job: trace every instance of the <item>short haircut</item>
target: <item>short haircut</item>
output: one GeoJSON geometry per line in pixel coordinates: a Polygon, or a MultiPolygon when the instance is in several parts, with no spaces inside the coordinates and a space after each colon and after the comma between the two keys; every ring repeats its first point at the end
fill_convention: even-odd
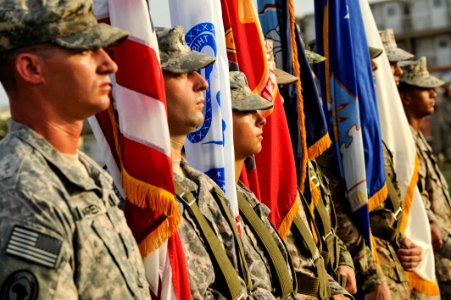
{"type": "Polygon", "coordinates": [[[16,88],[15,69],[15,61],[18,56],[23,53],[31,53],[42,57],[43,58],[49,58],[53,54],[53,50],[58,46],[46,43],[48,44],[39,44],[20,48],[6,51],[0,52],[0,81],[5,89],[6,90],[13,90],[16,88]]]}

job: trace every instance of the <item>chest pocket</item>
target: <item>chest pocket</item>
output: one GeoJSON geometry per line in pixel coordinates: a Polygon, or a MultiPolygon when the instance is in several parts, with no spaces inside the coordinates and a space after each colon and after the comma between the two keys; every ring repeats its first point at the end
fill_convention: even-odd
{"type": "Polygon", "coordinates": [[[105,280],[111,288],[111,292],[113,296],[123,295],[124,290],[120,291],[120,286],[125,282],[132,297],[136,297],[141,294],[145,285],[144,280],[145,276],[141,268],[139,267],[142,262],[140,255],[136,248],[136,244],[122,214],[113,198],[107,205],[92,191],[76,197],[72,199],[73,204],[72,212],[76,219],[77,232],[79,248],[79,264],[91,271],[86,272],[80,269],[80,284],[83,284],[95,272],[97,278],[105,280]]]}

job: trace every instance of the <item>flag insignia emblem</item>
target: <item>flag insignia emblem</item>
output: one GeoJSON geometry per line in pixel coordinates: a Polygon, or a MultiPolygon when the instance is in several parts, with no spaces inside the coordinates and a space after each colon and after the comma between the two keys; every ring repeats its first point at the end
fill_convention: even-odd
{"type": "Polygon", "coordinates": [[[10,254],[47,267],[55,268],[61,251],[62,241],[48,235],[20,226],[15,225],[13,229],[6,247],[6,253],[10,254]]]}

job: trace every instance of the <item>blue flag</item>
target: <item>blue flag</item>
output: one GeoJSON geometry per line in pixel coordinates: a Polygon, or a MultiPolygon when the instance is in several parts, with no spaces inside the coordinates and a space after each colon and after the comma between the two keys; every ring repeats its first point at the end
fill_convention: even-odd
{"type": "Polygon", "coordinates": [[[326,115],[329,121],[329,132],[333,139],[333,148],[340,173],[346,184],[347,194],[351,209],[354,213],[356,224],[365,238],[367,245],[371,247],[368,211],[378,206],[387,196],[387,190],[385,184],[385,172],[380,129],[369,54],[365,33],[358,0],[315,0],[315,15],[318,52],[327,58],[324,66],[320,70],[320,79],[324,105],[326,115]]]}

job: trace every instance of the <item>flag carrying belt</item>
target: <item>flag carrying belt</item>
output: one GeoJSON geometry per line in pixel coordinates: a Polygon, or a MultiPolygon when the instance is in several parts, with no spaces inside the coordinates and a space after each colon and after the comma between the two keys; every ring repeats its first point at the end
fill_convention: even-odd
{"type": "Polygon", "coordinates": [[[295,299],[295,292],[297,288],[297,281],[292,279],[296,276],[290,259],[287,264],[287,262],[283,256],[270,232],[267,230],[265,225],[254,210],[252,206],[245,200],[243,194],[239,192],[237,193],[238,199],[238,203],[240,215],[250,227],[254,233],[256,237],[260,242],[269,258],[269,263],[271,264],[271,268],[276,276],[279,289],[279,294],[282,299],[295,299]],[[292,275],[290,277],[290,270],[292,275]]]}
{"type": "MultiPolygon", "coordinates": [[[[185,192],[179,183],[175,182],[176,196],[194,219],[199,226],[204,237],[215,268],[215,274],[220,275],[226,284],[226,291],[232,300],[244,299],[242,291],[238,273],[228,257],[221,243],[210,225],[201,212],[194,195],[190,192],[185,192]]],[[[244,255],[244,249],[240,238],[236,230],[232,230],[234,235],[235,242],[238,250],[239,271],[246,282],[246,287],[249,295],[248,299],[252,299],[251,295],[252,287],[249,270],[244,255]]],[[[219,191],[214,187],[211,192],[218,204],[229,225],[234,228],[236,223],[232,217],[226,204],[219,191]]]]}
{"type": "MultiPolygon", "coordinates": [[[[306,259],[312,260],[316,270],[316,278],[299,272],[296,274],[297,278],[298,288],[299,293],[316,297],[320,299],[329,299],[331,292],[328,283],[327,275],[322,255],[320,255],[314,240],[307,226],[303,222],[298,212],[293,221],[291,228],[294,238],[298,243],[299,248],[306,259]]],[[[308,218],[313,219],[308,208],[306,211],[308,218]]],[[[304,196],[301,194],[301,200],[304,196]]]]}

